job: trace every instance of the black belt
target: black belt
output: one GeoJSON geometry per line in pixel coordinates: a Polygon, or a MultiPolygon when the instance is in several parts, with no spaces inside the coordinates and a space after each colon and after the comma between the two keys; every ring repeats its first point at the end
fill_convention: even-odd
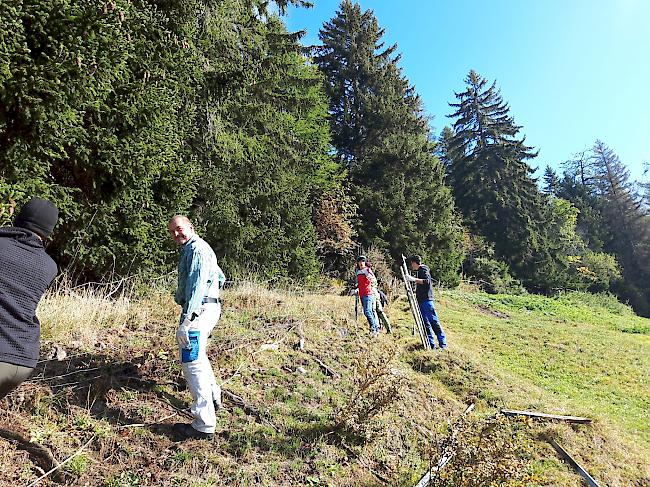
{"type": "Polygon", "coordinates": [[[202,304],[213,304],[220,303],[220,301],[218,298],[208,297],[204,297],[202,301],[202,304]]]}

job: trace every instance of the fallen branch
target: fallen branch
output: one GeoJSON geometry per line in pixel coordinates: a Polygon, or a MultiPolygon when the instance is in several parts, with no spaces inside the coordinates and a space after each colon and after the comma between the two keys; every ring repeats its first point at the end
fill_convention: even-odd
{"type": "MultiPolygon", "coordinates": [[[[59,465],[58,461],[53,456],[51,452],[45,447],[37,443],[34,443],[29,441],[21,435],[5,429],[0,429],[0,437],[14,443],[20,449],[28,452],[39,470],[45,472],[45,470],[59,465]]],[[[59,475],[54,478],[58,481],[62,480],[59,475]]]]}
{"type": "Polygon", "coordinates": [[[379,480],[386,484],[390,484],[391,483],[389,479],[378,472],[365,463],[362,458],[358,457],[357,460],[360,464],[370,472],[379,480]]]}
{"type": "Polygon", "coordinates": [[[273,424],[266,418],[266,415],[253,405],[249,404],[241,397],[227,390],[222,388],[222,396],[227,398],[231,402],[237,406],[243,409],[245,413],[250,415],[254,417],[259,421],[270,426],[272,428],[277,432],[277,430],[273,424]]]}
{"type": "Polygon", "coordinates": [[[58,379],[72,375],[80,374],[105,368],[109,367],[109,366],[117,364],[119,362],[114,362],[116,363],[112,363],[96,367],[74,370],[74,371],[58,375],[46,377],[42,376],[43,377],[34,377],[24,382],[28,383],[33,383],[53,380],[58,379]]]}
{"type": "Polygon", "coordinates": [[[177,411],[177,412],[182,414],[189,419],[194,419],[194,416],[185,409],[180,408],[174,405],[168,398],[164,396],[159,395],[157,396],[164,400],[167,404],[177,411]]]}
{"type": "Polygon", "coordinates": [[[570,422],[573,423],[579,423],[586,424],[591,423],[592,420],[590,418],[571,416],[557,415],[531,411],[510,410],[506,409],[501,409],[501,412],[507,416],[515,416],[520,415],[537,418],[544,419],[552,419],[570,422]]]}
{"type": "Polygon", "coordinates": [[[85,379],[79,381],[66,383],[62,384],[52,384],[51,387],[63,387],[74,386],[85,383],[95,381],[96,379],[100,379],[104,377],[104,376],[99,375],[101,376],[96,376],[91,378],[85,379]]]}
{"type": "Polygon", "coordinates": [[[327,375],[333,378],[339,378],[340,374],[326,364],[320,359],[312,351],[305,349],[302,350],[309,355],[317,362],[320,367],[325,373],[327,375]]]}
{"type": "Polygon", "coordinates": [[[433,472],[438,472],[447,465],[452,458],[453,454],[449,454],[451,455],[446,455],[441,458],[436,466],[429,469],[416,485],[415,487],[428,487],[432,476],[433,472]]]}
{"type": "Polygon", "coordinates": [[[160,424],[166,420],[171,418],[177,415],[179,413],[175,412],[171,414],[167,416],[166,416],[155,422],[149,423],[133,423],[122,425],[117,426],[116,428],[122,428],[141,427],[145,427],[152,426],[160,424]]]}
{"type": "MultiPolygon", "coordinates": [[[[415,487],[428,487],[433,473],[438,472],[448,464],[451,460],[455,452],[450,453],[442,456],[435,467],[430,468],[423,476],[416,485],[415,487]]],[[[471,412],[475,407],[475,403],[471,403],[463,412],[461,418],[465,416],[471,412]]],[[[458,433],[458,431],[453,427],[451,435],[446,444],[448,444],[454,441],[458,433]]]]}
{"type": "Polygon", "coordinates": [[[583,467],[576,462],[566,450],[553,439],[547,438],[547,440],[567,463],[571,465],[578,473],[584,479],[588,486],[593,487],[599,487],[599,485],[589,474],[583,467]]]}
{"type": "Polygon", "coordinates": [[[36,485],[41,481],[62,467],[71,460],[78,455],[95,439],[96,435],[94,433],[89,440],[77,450],[74,454],[70,456],[62,462],[38,478],[33,482],[26,487],[32,487],[36,485]]]}

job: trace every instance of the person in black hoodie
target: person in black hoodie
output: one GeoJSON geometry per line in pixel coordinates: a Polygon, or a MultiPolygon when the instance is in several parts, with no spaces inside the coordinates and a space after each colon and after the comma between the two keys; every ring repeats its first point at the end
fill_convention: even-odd
{"type": "Polygon", "coordinates": [[[57,274],[57,266],[45,251],[43,243],[51,235],[58,218],[58,209],[52,202],[38,198],[32,198],[21,210],[15,220],[15,227],[0,227],[0,400],[30,376],[38,360],[40,336],[40,323],[35,313],[38,303],[57,274]]]}

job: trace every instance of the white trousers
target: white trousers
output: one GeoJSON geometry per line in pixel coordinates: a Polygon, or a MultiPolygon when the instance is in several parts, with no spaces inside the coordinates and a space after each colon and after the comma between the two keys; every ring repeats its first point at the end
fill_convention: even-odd
{"type": "Polygon", "coordinates": [[[217,382],[206,352],[209,336],[219,319],[221,312],[221,305],[217,303],[208,303],[202,305],[199,316],[192,321],[190,331],[198,331],[198,354],[192,352],[192,356],[197,356],[194,360],[183,362],[182,350],[180,356],[183,373],[193,400],[191,411],[194,418],[192,425],[196,430],[206,433],[214,433],[216,426],[216,415],[213,401],[221,405],[221,389],[217,382]]]}

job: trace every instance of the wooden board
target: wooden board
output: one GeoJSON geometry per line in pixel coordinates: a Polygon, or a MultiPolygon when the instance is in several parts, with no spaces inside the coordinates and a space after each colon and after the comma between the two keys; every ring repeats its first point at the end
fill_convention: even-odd
{"type": "Polygon", "coordinates": [[[549,442],[566,462],[570,464],[578,473],[585,481],[588,486],[593,487],[600,487],[598,483],[594,480],[584,468],[576,462],[566,450],[554,440],[550,439],[549,438],[549,442]]]}
{"type": "Polygon", "coordinates": [[[506,415],[511,416],[523,415],[523,416],[539,418],[544,419],[551,419],[565,421],[575,423],[581,423],[586,424],[591,423],[592,420],[590,418],[571,416],[558,415],[532,411],[501,409],[501,412],[506,415]]]}

